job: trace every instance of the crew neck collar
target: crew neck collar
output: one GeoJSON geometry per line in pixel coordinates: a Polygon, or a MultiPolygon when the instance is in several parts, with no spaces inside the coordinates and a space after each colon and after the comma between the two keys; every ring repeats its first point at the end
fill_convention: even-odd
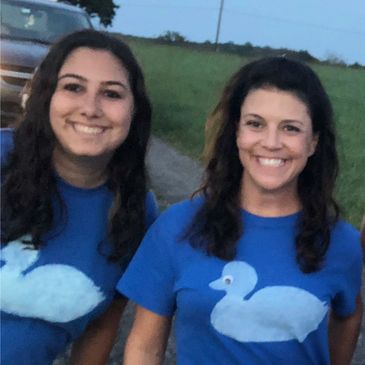
{"type": "Polygon", "coordinates": [[[244,223],[245,224],[250,223],[248,224],[253,224],[259,226],[271,227],[286,226],[292,226],[297,223],[298,219],[302,213],[301,211],[289,215],[274,217],[270,217],[260,216],[249,212],[245,210],[241,209],[241,213],[244,223]]]}

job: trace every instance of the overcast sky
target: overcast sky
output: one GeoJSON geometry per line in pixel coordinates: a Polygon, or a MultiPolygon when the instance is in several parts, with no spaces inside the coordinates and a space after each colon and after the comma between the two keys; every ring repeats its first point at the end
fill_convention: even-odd
{"type": "MultiPolygon", "coordinates": [[[[227,42],[232,41],[237,44],[251,43],[258,46],[269,46],[275,48],[288,48],[296,50],[307,50],[314,56],[321,59],[332,57],[338,57],[348,63],[358,62],[365,66],[365,0],[224,0],[220,37],[220,42],[227,42]]],[[[148,37],[156,37],[167,31],[176,31],[191,41],[203,42],[207,40],[214,42],[216,35],[218,17],[221,0],[114,0],[120,7],[117,11],[111,30],[127,34],[148,37]]]]}

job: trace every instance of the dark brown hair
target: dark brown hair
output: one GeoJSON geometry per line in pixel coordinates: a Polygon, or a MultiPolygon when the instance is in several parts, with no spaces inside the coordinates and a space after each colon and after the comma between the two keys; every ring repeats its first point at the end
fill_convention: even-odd
{"type": "Polygon", "coordinates": [[[145,155],[151,127],[151,106],[146,91],[142,71],[129,47],[119,39],[108,34],[91,30],[84,30],[70,34],[52,46],[48,54],[38,68],[33,78],[23,120],[16,129],[14,135],[14,148],[2,172],[4,181],[2,188],[2,242],[8,242],[30,233],[35,247],[42,246],[42,236],[51,229],[53,221],[52,199],[56,196],[60,199],[56,185],[52,157],[56,139],[50,125],[49,116],[50,101],[55,90],[59,71],[68,56],[76,49],[82,47],[108,51],[116,57],[127,71],[134,99],[134,114],[129,133],[123,144],[117,148],[108,166],[108,186],[114,194],[114,200],[110,210],[109,229],[109,238],[114,248],[110,258],[115,261],[125,254],[133,252],[138,245],[145,231],[145,208],[146,184],[145,155]]]}
{"type": "Polygon", "coordinates": [[[303,272],[312,272],[319,269],[329,246],[331,225],[338,220],[339,208],[333,196],[335,182],[338,171],[338,163],[332,107],[328,97],[317,75],[305,64],[281,57],[258,59],[242,67],[229,81],[207,124],[208,142],[208,161],[206,166],[204,183],[199,191],[205,197],[203,205],[197,213],[186,234],[193,246],[202,248],[209,254],[228,260],[234,258],[236,251],[236,244],[243,231],[243,226],[240,211],[239,192],[243,168],[239,159],[236,143],[236,133],[240,116],[241,105],[250,91],[259,88],[274,88],[293,93],[305,103],[308,108],[312,122],[313,131],[319,138],[315,153],[310,157],[298,180],[298,188],[299,198],[302,205],[302,213],[296,238],[297,260],[303,272]]]}

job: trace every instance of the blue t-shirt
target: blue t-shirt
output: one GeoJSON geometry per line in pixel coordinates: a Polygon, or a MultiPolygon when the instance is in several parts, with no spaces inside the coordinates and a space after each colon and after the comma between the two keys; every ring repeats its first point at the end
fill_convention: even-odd
{"type": "Polygon", "coordinates": [[[304,274],[297,265],[294,240],[299,214],[274,218],[258,217],[242,210],[244,233],[238,242],[238,251],[234,260],[228,262],[206,254],[194,248],[185,240],[180,239],[203,200],[199,198],[175,205],[168,210],[152,225],[140,247],[117,286],[119,291],[141,306],[159,315],[170,316],[176,314],[175,325],[177,348],[177,362],[182,365],[217,364],[281,365],[285,364],[306,365],[329,364],[327,321],[329,307],[342,316],[350,315],[355,310],[355,298],[361,289],[362,256],[358,231],[342,221],[333,228],[331,243],[322,269],[316,273],[304,274]]]}
{"type": "MultiPolygon", "coordinates": [[[[115,286],[118,279],[125,269],[127,262],[123,264],[109,262],[107,258],[112,246],[105,241],[107,226],[108,213],[113,199],[113,194],[105,185],[92,189],[84,189],[72,186],[60,178],[57,178],[57,187],[66,207],[66,219],[62,221],[59,207],[54,202],[55,225],[45,238],[46,244],[39,250],[28,249],[22,241],[31,238],[25,236],[5,246],[1,251],[1,365],[33,365],[51,364],[55,357],[64,350],[68,343],[80,336],[88,324],[103,313],[115,297],[115,286]]],[[[152,192],[146,195],[146,222],[148,226],[155,220],[158,214],[158,209],[152,192]]],[[[1,133],[2,151],[3,156],[7,154],[7,149],[11,147],[12,132],[8,130],[1,133]]]]}

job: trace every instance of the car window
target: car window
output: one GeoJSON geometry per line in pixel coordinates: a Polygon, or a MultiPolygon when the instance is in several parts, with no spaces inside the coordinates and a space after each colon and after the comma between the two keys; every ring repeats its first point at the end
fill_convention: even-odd
{"type": "Polygon", "coordinates": [[[84,13],[56,7],[34,4],[3,0],[1,7],[1,35],[10,38],[19,38],[30,39],[49,42],[53,42],[58,38],[68,33],[81,29],[90,28],[90,23],[88,18],[84,13]]]}

